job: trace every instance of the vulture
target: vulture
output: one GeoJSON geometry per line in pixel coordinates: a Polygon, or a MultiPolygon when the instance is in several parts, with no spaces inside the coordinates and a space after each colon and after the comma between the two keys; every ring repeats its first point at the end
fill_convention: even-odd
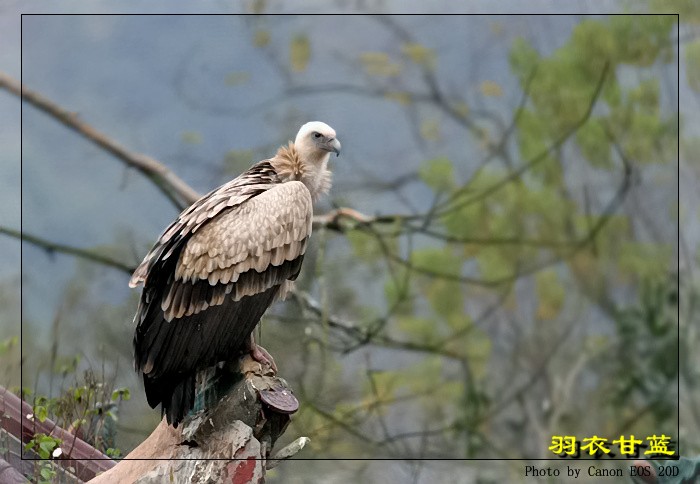
{"type": "Polygon", "coordinates": [[[134,367],[142,375],[148,404],[154,409],[159,405],[169,424],[176,428],[194,406],[196,377],[199,372],[228,361],[234,361],[247,351],[255,359],[276,369],[270,355],[253,340],[253,331],[265,311],[274,301],[285,297],[299,273],[312,228],[312,202],[330,189],[331,179],[328,163],[331,153],[340,154],[341,146],[333,129],[325,123],[316,121],[303,124],[294,141],[280,147],[272,158],[258,162],[239,176],[202,197],[185,210],[165,230],[132,275],[129,286],[144,285],[134,320],[134,367]]]}

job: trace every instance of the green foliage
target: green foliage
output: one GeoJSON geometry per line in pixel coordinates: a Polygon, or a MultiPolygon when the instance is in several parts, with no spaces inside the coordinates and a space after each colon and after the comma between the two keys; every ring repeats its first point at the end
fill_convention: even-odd
{"type": "Polygon", "coordinates": [[[593,118],[580,129],[576,132],[576,139],[582,154],[591,165],[609,170],[613,168],[611,156],[611,145],[602,120],[598,118],[593,118]]]}
{"type": "Polygon", "coordinates": [[[34,436],[24,447],[25,451],[33,451],[37,453],[41,459],[50,459],[52,456],[52,452],[62,444],[62,440],[55,437],[46,435],[42,433],[39,433],[34,435],[34,436]]]}
{"type": "Polygon", "coordinates": [[[202,143],[202,136],[200,133],[193,131],[187,131],[182,133],[181,134],[181,141],[186,144],[194,145],[202,143]]]}
{"type": "Polygon", "coordinates": [[[463,292],[459,283],[454,281],[440,279],[436,279],[426,284],[425,295],[435,313],[451,324],[458,326],[460,321],[464,318],[464,301],[463,292]]]}
{"type": "Polygon", "coordinates": [[[616,318],[617,344],[615,351],[619,352],[614,364],[614,374],[610,381],[614,386],[609,397],[611,404],[638,408],[648,404],[656,424],[661,424],[673,418],[677,403],[671,397],[678,373],[677,358],[668,356],[677,354],[677,332],[678,290],[674,280],[653,277],[645,280],[638,304],[622,310],[616,318]]]}
{"type": "Polygon", "coordinates": [[[113,459],[117,459],[121,457],[122,457],[122,453],[120,449],[113,448],[110,448],[106,449],[105,454],[109,457],[113,459]]]}
{"type": "Polygon", "coordinates": [[[449,250],[445,248],[430,247],[423,249],[415,249],[411,255],[411,265],[417,269],[431,273],[436,273],[454,276],[458,276],[460,271],[461,259],[449,250]]]}
{"type": "MultiPolygon", "coordinates": [[[[78,378],[76,365],[68,369],[58,368],[64,382],[71,375],[74,379],[74,384],[63,388],[58,396],[33,395],[30,390],[25,391],[23,397],[32,402],[32,416],[41,423],[51,419],[59,426],[75,434],[104,453],[109,448],[114,455],[120,452],[115,445],[115,425],[118,409],[121,403],[130,399],[130,391],[126,388],[111,389],[110,384],[97,378],[92,371],[87,370],[78,378]]],[[[28,444],[27,448],[35,451],[43,458],[48,458],[53,450],[60,445],[60,441],[38,434],[28,444]]],[[[80,361],[77,357],[63,359],[70,361],[80,361]]]]}
{"type": "Polygon", "coordinates": [[[0,356],[6,355],[11,349],[16,347],[18,343],[18,336],[14,336],[6,339],[0,342],[0,356]]]}
{"type": "MultiPolygon", "coordinates": [[[[457,197],[457,203],[458,207],[445,214],[442,218],[443,223],[447,233],[451,236],[459,238],[467,238],[473,236],[478,236],[480,237],[484,235],[485,215],[483,208],[476,204],[467,204],[461,205],[458,203],[466,197],[457,197]]],[[[471,247],[465,246],[464,250],[471,249],[471,247]]],[[[470,250],[470,254],[474,253],[470,250]]]]}
{"type": "Polygon", "coordinates": [[[35,476],[37,484],[50,484],[54,482],[57,475],[57,472],[50,459],[60,456],[62,452],[60,448],[62,440],[58,438],[41,433],[36,433],[30,441],[25,444],[24,451],[34,451],[39,457],[39,458],[47,462],[36,462],[35,468],[36,476],[35,476]]]}
{"type": "Polygon", "coordinates": [[[396,280],[392,278],[388,278],[384,286],[384,292],[387,306],[393,309],[393,314],[400,316],[404,315],[408,316],[412,314],[415,308],[414,299],[408,291],[410,290],[410,281],[405,278],[405,274],[406,270],[404,269],[401,274],[396,280]]]}
{"type": "Polygon", "coordinates": [[[565,298],[565,291],[561,284],[557,273],[553,270],[545,270],[535,274],[535,284],[538,300],[538,304],[536,312],[536,318],[544,320],[548,320],[556,318],[562,310],[565,298]]]}
{"type": "Polygon", "coordinates": [[[674,160],[676,151],[677,127],[675,116],[664,118],[659,115],[659,89],[658,80],[650,79],[641,82],[635,87],[624,92],[619,106],[612,111],[607,122],[613,135],[620,138],[622,147],[631,159],[637,162],[646,163],[666,163],[674,160]]]}
{"type": "Polygon", "coordinates": [[[655,244],[629,241],[622,244],[619,264],[620,268],[635,278],[646,279],[655,279],[667,274],[669,270],[673,267],[673,247],[669,245],[655,244]]]}
{"type": "MultiPolygon", "coordinates": [[[[487,371],[492,355],[492,349],[493,345],[491,337],[483,330],[475,326],[471,322],[467,322],[464,327],[455,332],[461,336],[457,337],[450,337],[446,345],[446,349],[462,355],[468,363],[470,368],[470,376],[477,381],[482,381],[487,375],[487,371]]],[[[487,402],[483,401],[480,403],[484,404],[487,402]]]]}
{"type": "MultiPolygon", "coordinates": [[[[608,395],[578,387],[569,406],[579,410],[578,399],[623,404],[654,401],[657,422],[669,415],[659,389],[673,377],[672,367],[651,354],[649,364],[658,366],[652,391],[644,385],[647,374],[634,372],[621,377],[628,353],[608,354],[615,339],[595,332],[568,343],[565,351],[548,345],[584,298],[607,309],[616,289],[636,294],[644,280],[667,274],[674,253],[662,244],[641,243],[632,229],[634,214],[615,206],[609,214],[606,207],[623,176],[620,151],[639,173],[649,164],[660,166],[672,160],[678,126],[662,112],[659,79],[639,70],[668,60],[666,54],[673,20],[628,16],[585,20],[576,25],[569,40],[546,59],[522,38],[514,41],[510,54],[510,67],[523,88],[528,87],[526,103],[516,116],[514,154],[504,164],[494,160],[478,168],[463,185],[456,177],[455,160],[444,157],[427,158],[418,168],[419,179],[435,193],[439,208],[427,227],[446,239],[415,244],[404,265],[395,264],[396,275],[383,280],[385,302],[391,313],[373,342],[427,357],[404,368],[371,372],[371,381],[363,380],[361,404],[335,404],[334,416],[353,428],[392,416],[392,409],[410,405],[413,413],[438,427],[445,420],[452,422],[441,438],[460,449],[461,455],[478,456],[488,452],[491,435],[484,427],[496,421],[502,399],[513,394],[493,385],[492,378],[509,383],[512,376],[502,377],[506,362],[496,361],[494,348],[509,344],[492,338],[494,333],[475,317],[496,294],[507,294],[498,310],[505,320],[512,318],[515,334],[528,330],[526,320],[534,320],[534,357],[528,359],[519,338],[515,344],[513,373],[526,381],[536,370],[566,381],[574,380],[578,354],[605,354],[607,364],[590,364],[581,372],[597,380],[608,395]],[[588,177],[609,172],[612,184],[601,193],[588,186],[588,177]],[[545,370],[522,369],[520,358],[537,368],[550,352],[562,352],[561,362],[547,364],[545,370]],[[533,314],[525,314],[529,304],[519,304],[524,280],[534,289],[533,314]],[[485,287],[457,280],[463,277],[485,281],[485,287]],[[599,92],[595,91],[607,63],[608,70],[599,92]],[[637,77],[622,74],[637,69],[637,77]],[[451,373],[453,363],[462,371],[451,373]],[[600,225],[593,238],[591,228],[600,225]],[[605,372],[615,367],[614,377],[605,372]]],[[[405,64],[395,64],[387,53],[363,53],[359,62],[370,76],[401,79],[410,71],[405,64]]],[[[365,263],[376,264],[386,258],[373,232],[352,230],[347,233],[354,254],[365,263]]],[[[645,330],[627,323],[620,331],[633,354],[654,345],[654,337],[667,338],[666,326],[648,323],[645,330]]],[[[497,129],[476,124],[471,133],[487,152],[497,144],[497,129]]],[[[423,117],[419,133],[428,142],[440,139],[440,118],[423,117]]],[[[385,97],[409,106],[412,98],[397,85],[385,97]]],[[[504,87],[487,81],[480,86],[482,96],[501,96],[504,87]]],[[[559,406],[552,428],[567,427],[570,411],[559,406]]],[[[411,64],[425,65],[416,52],[402,51],[411,64]]],[[[513,398],[519,403],[528,400],[536,383],[513,398]]],[[[464,120],[474,116],[464,102],[464,120]]],[[[627,417],[624,411],[617,411],[611,419],[627,417]]],[[[518,414],[515,402],[508,410],[518,414]]],[[[600,417],[589,419],[599,425],[600,417]]]]}
{"type": "Polygon", "coordinates": [[[614,58],[617,46],[615,32],[603,22],[596,20],[583,20],[574,29],[570,41],[558,53],[561,62],[570,62],[573,71],[569,75],[583,75],[588,82],[593,81],[600,72],[605,62],[614,58]]]}
{"type": "Polygon", "coordinates": [[[111,396],[111,400],[112,402],[127,401],[131,399],[130,390],[127,388],[118,388],[113,391],[111,396]]]}
{"type": "MultiPolygon", "coordinates": [[[[580,21],[569,40],[547,59],[521,38],[513,43],[510,55],[511,70],[528,90],[527,102],[516,118],[518,166],[528,166],[522,174],[514,177],[512,165],[504,168],[492,163],[481,168],[462,186],[455,179],[453,160],[445,158],[430,159],[419,166],[419,178],[436,193],[450,199],[430,228],[438,227],[454,241],[415,248],[407,261],[414,272],[406,289],[388,281],[385,285],[386,300],[394,301],[407,292],[415,295],[415,301],[396,315],[390,328],[397,339],[443,355],[443,362],[452,357],[466,362],[470,369],[470,382],[450,382],[453,391],[468,402],[455,430],[466,433],[468,453],[484,451],[477,424],[489,411],[492,396],[487,386],[481,387],[492,363],[492,338],[469,318],[471,303],[477,299],[469,286],[456,281],[468,267],[470,276],[488,281],[503,281],[502,289],[519,280],[519,274],[546,261],[566,260],[567,264],[554,267],[545,263],[532,277],[537,304],[533,316],[541,328],[554,327],[569,315],[575,300],[568,291],[606,302],[611,285],[637,291],[642,281],[668,272],[673,254],[667,246],[637,242],[627,213],[600,213],[607,197],[598,197],[595,207],[568,192],[581,188],[570,180],[591,169],[604,169],[620,181],[622,173],[619,151],[640,171],[644,164],[662,165],[673,159],[677,123],[661,114],[659,78],[641,75],[634,80],[618,77],[621,68],[647,68],[657,62],[666,62],[673,19],[626,16],[580,21]],[[580,157],[575,167],[567,150],[570,143],[577,146],[580,157]],[[606,63],[609,70],[597,98],[593,98],[606,63]],[[593,226],[603,224],[593,240],[586,239],[593,226]],[[642,42],[631,39],[646,36],[642,42]]],[[[397,399],[408,387],[404,372],[384,372],[377,380],[382,395],[397,399]]],[[[609,339],[592,336],[579,342],[582,352],[601,352],[609,345],[609,339]]],[[[504,304],[518,321],[524,317],[514,295],[504,304]]],[[[500,96],[500,86],[484,83],[481,90],[483,95],[500,96]]],[[[650,344],[650,334],[636,333],[634,339],[650,344]]],[[[440,379],[442,374],[426,366],[426,373],[440,379]]],[[[431,407],[440,415],[449,405],[431,407]]],[[[491,146],[491,133],[484,148],[491,146]]],[[[597,374],[608,383],[608,375],[597,374]]]]}
{"type": "Polygon", "coordinates": [[[532,110],[528,109],[523,109],[517,122],[518,134],[518,141],[521,157],[525,160],[533,159],[545,151],[551,142],[547,120],[532,110]]]}
{"type": "Polygon", "coordinates": [[[489,280],[498,280],[511,277],[513,274],[513,262],[518,260],[517,254],[513,254],[499,247],[483,246],[479,251],[476,257],[482,278],[489,280]]]}
{"type": "MultiPolygon", "coordinates": [[[[657,60],[661,52],[669,46],[669,35],[676,22],[676,17],[669,15],[623,15],[610,17],[609,23],[615,42],[612,58],[618,62],[639,67],[649,67],[657,60]]],[[[664,61],[671,62],[673,58],[663,58],[664,61]]]]}
{"type": "Polygon", "coordinates": [[[48,416],[48,411],[46,406],[44,405],[35,404],[33,407],[33,411],[34,417],[38,420],[43,423],[46,420],[48,416]]]}
{"type": "Polygon", "coordinates": [[[659,116],[659,79],[647,79],[641,81],[638,86],[629,91],[629,97],[630,105],[639,112],[646,114],[659,116]]]}
{"type": "Polygon", "coordinates": [[[684,24],[700,24],[700,8],[695,0],[651,0],[649,3],[649,11],[653,13],[665,14],[669,14],[673,15],[678,14],[684,24]]]}
{"type": "Polygon", "coordinates": [[[453,166],[452,161],[445,157],[439,157],[425,161],[421,166],[418,173],[423,182],[436,192],[441,192],[450,191],[455,185],[453,166]]]}
{"type": "Polygon", "coordinates": [[[404,334],[413,340],[423,342],[427,345],[434,345],[440,341],[440,333],[439,335],[440,326],[433,320],[429,318],[423,318],[410,315],[406,315],[397,317],[397,328],[404,334]]]}
{"type": "MultiPolygon", "coordinates": [[[[535,147],[542,148],[579,122],[588,108],[592,92],[606,62],[612,63],[613,70],[618,63],[646,66],[657,58],[661,50],[668,46],[668,35],[673,25],[673,17],[613,16],[608,21],[586,20],[576,26],[569,42],[558,50],[551,58],[540,60],[533,49],[522,39],[515,42],[511,51],[510,65],[519,77],[522,85],[537,66],[536,76],[531,87],[531,97],[535,111],[523,114],[518,124],[519,130],[528,129],[518,134],[523,157],[529,158],[539,152],[535,147]]],[[[619,98],[620,87],[617,80],[612,77],[604,87],[604,97],[613,107],[619,98]]],[[[599,137],[600,125],[581,136],[586,154],[593,155],[591,137],[599,137]]],[[[658,106],[658,100],[652,97],[639,101],[647,107],[651,103],[658,106]]],[[[606,150],[601,148],[599,154],[606,150]]]]}
{"type": "Polygon", "coordinates": [[[49,465],[45,465],[41,467],[40,473],[41,479],[38,484],[45,484],[43,483],[49,484],[53,482],[58,472],[49,465]]]}
{"type": "Polygon", "coordinates": [[[534,73],[540,58],[539,54],[525,39],[518,37],[514,41],[509,54],[509,60],[512,71],[518,78],[523,85],[529,77],[534,73]]]}
{"type": "Polygon", "coordinates": [[[696,92],[700,92],[700,39],[698,39],[685,46],[685,61],[687,81],[690,87],[696,92]]]}
{"type": "Polygon", "coordinates": [[[347,239],[351,246],[354,255],[362,260],[370,262],[378,260],[382,256],[382,252],[378,242],[376,236],[363,230],[350,230],[347,234],[347,239]]]}
{"type": "Polygon", "coordinates": [[[81,359],[80,355],[75,355],[71,357],[61,357],[57,358],[54,367],[54,373],[60,374],[65,376],[66,375],[74,373],[77,369],[81,359]]]}

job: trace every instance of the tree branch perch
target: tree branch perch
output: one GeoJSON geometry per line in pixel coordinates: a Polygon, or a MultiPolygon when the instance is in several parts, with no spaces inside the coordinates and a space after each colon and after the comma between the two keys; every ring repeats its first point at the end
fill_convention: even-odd
{"type": "Polygon", "coordinates": [[[177,430],[163,420],[150,436],[114,467],[89,482],[96,484],[119,482],[132,482],[141,484],[165,482],[175,476],[178,482],[221,482],[254,483],[263,482],[266,470],[279,464],[281,460],[290,458],[302,449],[309,439],[302,436],[270,458],[272,447],[286,429],[292,413],[298,408],[298,403],[284,380],[274,375],[249,356],[245,356],[241,361],[240,374],[238,368],[221,368],[201,376],[198,398],[209,400],[215,397],[215,403],[187,417],[177,430]],[[227,387],[231,378],[234,386],[227,387]]]}

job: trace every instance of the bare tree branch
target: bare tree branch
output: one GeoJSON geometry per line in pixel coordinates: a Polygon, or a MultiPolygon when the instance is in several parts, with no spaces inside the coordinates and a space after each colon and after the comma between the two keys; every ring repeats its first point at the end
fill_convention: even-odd
{"type": "Polygon", "coordinates": [[[34,235],[20,232],[16,230],[0,226],[0,233],[22,240],[45,250],[49,253],[63,253],[77,257],[114,268],[131,275],[136,268],[110,257],[91,250],[78,248],[53,242],[34,235]]]}
{"type": "Polygon", "coordinates": [[[87,139],[114,156],[130,167],[137,169],[154,183],[177,207],[181,209],[198,199],[200,195],[166,166],[149,156],[137,153],[131,152],[108,136],[100,132],[85,122],[80,120],[78,114],[67,110],[35,91],[31,90],[6,74],[0,71],[0,86],[15,95],[51,116],[69,128],[77,132],[87,139]]]}
{"type": "MultiPolygon", "coordinates": [[[[201,195],[162,163],[149,156],[130,151],[105,134],[100,132],[85,122],[80,120],[77,114],[69,111],[35,91],[31,90],[6,74],[0,71],[0,87],[17,96],[48,114],[63,124],[118,158],[128,166],[137,169],[153,182],[173,203],[177,208],[182,209],[199,199],[201,195]]],[[[315,217],[314,222],[316,226],[324,226],[335,227],[340,213],[332,213],[315,217]]],[[[60,250],[58,243],[49,249],[65,252],[65,250],[60,250]]],[[[373,219],[379,222],[384,221],[380,216],[373,219]]],[[[369,220],[368,216],[360,216],[369,220]]],[[[7,235],[14,235],[6,231],[7,235]]],[[[108,262],[107,265],[115,265],[108,262]]]]}

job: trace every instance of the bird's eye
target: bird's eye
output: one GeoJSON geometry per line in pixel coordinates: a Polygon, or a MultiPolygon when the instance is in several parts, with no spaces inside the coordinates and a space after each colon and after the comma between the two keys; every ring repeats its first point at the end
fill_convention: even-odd
{"type": "Polygon", "coordinates": [[[314,138],[320,138],[321,136],[321,134],[317,132],[314,132],[313,134],[314,138]]]}

